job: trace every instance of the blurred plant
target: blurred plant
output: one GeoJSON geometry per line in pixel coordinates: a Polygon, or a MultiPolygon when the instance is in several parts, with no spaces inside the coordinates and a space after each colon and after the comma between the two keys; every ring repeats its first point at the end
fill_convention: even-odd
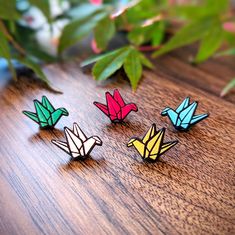
{"type": "MultiPolygon", "coordinates": [[[[132,88],[135,90],[142,75],[143,66],[150,68],[154,67],[142,52],[154,51],[153,58],[162,55],[180,47],[199,42],[199,49],[193,61],[195,63],[201,63],[216,53],[217,56],[228,55],[234,55],[235,37],[234,17],[229,6],[229,0],[196,0],[186,1],[191,4],[176,4],[177,1],[169,0],[122,0],[118,1],[110,0],[92,0],[88,1],[64,0],[0,0],[0,57],[7,59],[11,72],[16,80],[16,75],[14,67],[14,59],[32,69],[44,82],[49,83],[38,64],[40,62],[52,62],[65,56],[65,51],[79,42],[86,39],[92,34],[91,47],[95,53],[103,53],[83,62],[81,66],[95,63],[92,69],[93,77],[97,80],[105,80],[122,67],[130,81],[132,88]],[[128,44],[111,51],[108,49],[111,40],[120,32],[124,32],[128,44]],[[225,46],[229,50],[218,52],[220,48],[225,46]]],[[[234,80],[228,87],[234,86],[234,80]]],[[[223,93],[225,93],[230,89],[226,88],[223,93]]]]}
{"type": "MultiPolygon", "coordinates": [[[[235,56],[235,43],[233,40],[232,42],[232,47],[226,50],[218,52],[215,56],[217,57],[224,56],[235,56]]],[[[226,95],[231,89],[235,87],[235,78],[233,78],[222,90],[220,96],[222,97],[226,95]]],[[[235,34],[235,22],[228,22],[224,23],[223,27],[225,31],[235,34]]]]}

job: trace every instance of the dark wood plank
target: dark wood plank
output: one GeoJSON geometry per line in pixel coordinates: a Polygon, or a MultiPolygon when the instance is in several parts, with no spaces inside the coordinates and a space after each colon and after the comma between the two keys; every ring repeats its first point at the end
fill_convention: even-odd
{"type": "Polygon", "coordinates": [[[98,84],[92,80],[89,74],[83,74],[79,69],[78,62],[69,64],[48,66],[44,69],[51,81],[64,91],[63,95],[53,94],[26,78],[22,78],[20,83],[8,82],[1,82],[0,108],[1,106],[0,125],[1,130],[0,149],[1,156],[0,165],[0,234],[194,234],[235,234],[235,204],[234,143],[235,135],[234,120],[235,112],[233,104],[186,82],[173,80],[161,70],[154,72],[146,71],[143,79],[136,93],[132,93],[128,83],[121,79],[113,78],[113,83],[98,84]],[[103,147],[95,148],[90,159],[82,162],[69,162],[69,156],[49,143],[52,138],[63,139],[63,126],[71,127],[73,122],[77,122],[88,135],[99,135],[103,141],[103,147]],[[179,139],[179,144],[162,157],[160,162],[153,164],[143,162],[134,149],[127,149],[126,144],[130,137],[143,135],[152,123],[156,123],[158,128],[167,127],[166,140],[179,139]],[[158,114],[167,105],[174,107],[187,95],[200,102],[198,113],[210,111],[210,118],[200,123],[187,133],[177,133],[167,119],[158,114]],[[67,107],[71,116],[62,118],[55,130],[39,130],[35,124],[21,114],[22,109],[33,110],[32,99],[39,98],[46,94],[56,107],[67,107]],[[112,91],[115,87],[119,88],[126,100],[136,102],[140,112],[131,114],[125,124],[110,124],[109,120],[92,105],[93,101],[104,101],[104,94],[106,90],[112,91]]]}

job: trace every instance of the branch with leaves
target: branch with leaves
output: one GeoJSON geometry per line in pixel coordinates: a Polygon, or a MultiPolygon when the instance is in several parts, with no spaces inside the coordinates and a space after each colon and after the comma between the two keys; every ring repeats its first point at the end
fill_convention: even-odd
{"type": "MultiPolygon", "coordinates": [[[[14,78],[17,78],[12,60],[17,60],[34,71],[42,80],[49,84],[49,82],[38,64],[44,62],[52,62],[65,57],[67,49],[76,45],[79,41],[87,40],[92,34],[91,47],[96,55],[84,61],[81,66],[93,64],[92,72],[93,78],[100,81],[108,78],[119,69],[123,68],[134,91],[141,79],[143,67],[152,68],[153,66],[149,60],[143,53],[147,51],[152,53],[153,59],[178,48],[195,43],[199,43],[198,51],[193,60],[195,64],[203,62],[212,56],[234,55],[235,39],[235,18],[231,9],[229,0],[222,0],[188,1],[187,5],[181,5],[174,3],[177,1],[157,0],[133,0],[125,1],[101,0],[79,1],[79,5],[73,0],[58,0],[54,8],[49,0],[0,0],[0,57],[6,58],[14,78]],[[125,45],[110,51],[109,46],[111,41],[121,32],[126,41],[125,45]],[[49,39],[50,46],[43,47],[39,39],[44,32],[49,39]],[[227,51],[220,51],[226,46],[227,51]],[[57,8],[57,12],[52,11],[57,8]]],[[[226,94],[234,85],[234,79],[223,91],[222,95],[226,94]]]]}

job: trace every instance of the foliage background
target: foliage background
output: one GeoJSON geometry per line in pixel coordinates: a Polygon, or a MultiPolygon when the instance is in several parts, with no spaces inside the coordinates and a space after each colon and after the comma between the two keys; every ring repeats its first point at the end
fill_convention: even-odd
{"type": "MultiPolygon", "coordinates": [[[[191,63],[197,64],[203,62],[212,56],[235,56],[235,19],[230,0],[197,0],[185,1],[163,0],[124,0],[116,1],[108,0],[104,1],[98,0],[83,1],[75,0],[0,0],[0,57],[7,60],[13,78],[17,81],[16,61],[33,70],[37,76],[49,85],[51,85],[40,67],[42,63],[49,63],[66,58],[68,49],[92,35],[91,47],[97,55],[84,61],[81,66],[93,64],[92,75],[97,80],[105,80],[122,67],[130,81],[133,90],[135,90],[142,75],[143,67],[153,68],[153,66],[149,59],[143,54],[147,51],[151,51],[153,59],[177,48],[194,43],[198,44],[198,50],[191,63]],[[110,42],[118,33],[122,33],[127,40],[127,44],[112,51],[108,50],[110,42]]],[[[224,88],[221,94],[225,95],[235,84],[235,78],[224,88]]]]}

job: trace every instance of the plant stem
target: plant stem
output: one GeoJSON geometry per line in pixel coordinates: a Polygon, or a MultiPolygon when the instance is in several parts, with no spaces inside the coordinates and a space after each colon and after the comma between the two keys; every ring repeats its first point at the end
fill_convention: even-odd
{"type": "Polygon", "coordinates": [[[142,46],[138,47],[138,50],[144,52],[156,50],[161,48],[162,46],[163,45],[159,45],[157,46],[142,46]]]}
{"type": "Polygon", "coordinates": [[[14,47],[21,55],[25,56],[26,54],[25,50],[17,43],[8,31],[2,20],[0,20],[0,31],[1,29],[4,35],[5,35],[7,39],[14,47]]]}

